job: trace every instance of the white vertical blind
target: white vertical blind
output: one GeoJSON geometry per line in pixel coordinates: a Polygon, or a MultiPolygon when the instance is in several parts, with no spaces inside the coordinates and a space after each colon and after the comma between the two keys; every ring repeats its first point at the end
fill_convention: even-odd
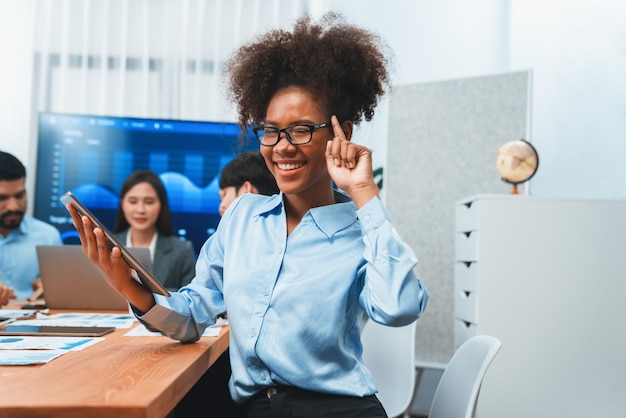
{"type": "Polygon", "coordinates": [[[149,28],[150,24],[149,3],[150,0],[142,0],[139,25],[140,49],[140,86],[138,90],[140,101],[138,109],[140,114],[149,114],[150,88],[149,78],[150,76],[150,47],[149,28]]]}
{"type": "Polygon", "coordinates": [[[221,73],[226,59],[240,44],[249,40],[257,32],[273,27],[291,25],[295,19],[308,11],[308,2],[304,0],[132,0],[36,0],[37,20],[35,31],[35,61],[36,97],[33,112],[42,111],[138,117],[156,117],[199,120],[235,120],[234,108],[225,101],[221,83],[221,73]]]}
{"type": "MultiPolygon", "coordinates": [[[[106,0],[101,2],[103,9],[99,19],[101,19],[99,50],[96,50],[94,54],[94,65],[99,64],[99,69],[94,68],[97,72],[98,78],[94,97],[97,101],[98,105],[96,112],[101,114],[105,114],[108,111],[106,103],[107,81],[107,69],[108,61],[106,58],[108,55],[108,36],[106,36],[106,24],[109,18],[109,1],[106,0]]],[[[45,110],[62,112],[66,109],[47,109],[45,110]]],[[[85,114],[90,112],[87,107],[85,114]]],[[[85,94],[89,94],[86,90],[85,94]]]]}
{"type": "Polygon", "coordinates": [[[88,66],[89,50],[89,42],[90,38],[89,33],[86,29],[90,27],[90,3],[86,2],[84,9],[83,7],[82,19],[81,32],[86,35],[82,38],[80,54],[80,83],[78,91],[80,96],[79,102],[77,103],[79,108],[85,108],[86,104],[86,94],[88,83],[89,70],[88,66]]]}
{"type": "Polygon", "coordinates": [[[52,18],[50,17],[52,9],[52,0],[41,0],[39,6],[34,9],[39,11],[36,21],[35,27],[37,32],[34,39],[35,45],[35,50],[39,52],[39,60],[35,60],[35,64],[38,65],[37,73],[34,75],[38,82],[36,87],[38,91],[33,93],[33,97],[37,97],[36,105],[38,109],[45,109],[47,105],[46,101],[48,98],[47,88],[48,89],[48,79],[50,68],[49,62],[50,58],[50,45],[52,18]]]}

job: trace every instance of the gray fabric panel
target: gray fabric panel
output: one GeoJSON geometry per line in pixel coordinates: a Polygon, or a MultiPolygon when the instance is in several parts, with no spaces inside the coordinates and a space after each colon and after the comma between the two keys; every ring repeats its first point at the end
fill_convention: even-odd
{"type": "MultiPolygon", "coordinates": [[[[479,193],[510,193],[512,187],[500,179],[495,167],[497,152],[501,145],[509,141],[523,138],[532,142],[528,135],[531,72],[519,72],[455,80],[395,86],[390,97],[387,162],[385,172],[386,205],[396,229],[415,251],[420,261],[417,272],[432,294],[425,315],[418,321],[416,355],[419,360],[447,363],[454,351],[454,246],[455,224],[455,205],[458,200],[479,193]]],[[[524,194],[524,186],[519,186],[519,193],[524,194]]]]}

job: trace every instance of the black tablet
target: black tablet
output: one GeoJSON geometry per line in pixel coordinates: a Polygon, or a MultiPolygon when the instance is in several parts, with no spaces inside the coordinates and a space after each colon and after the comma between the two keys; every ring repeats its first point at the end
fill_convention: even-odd
{"type": "Polygon", "coordinates": [[[50,326],[30,325],[10,324],[0,328],[0,336],[73,336],[96,337],[102,336],[116,329],[113,327],[103,327],[81,326],[50,326]]]}
{"type": "Polygon", "coordinates": [[[169,292],[132,254],[124,245],[120,242],[115,237],[72,193],[68,191],[61,196],[60,200],[65,205],[71,204],[81,216],[85,216],[89,217],[92,223],[103,231],[109,243],[110,249],[114,246],[120,248],[122,256],[131,268],[133,272],[133,276],[142,284],[148,288],[152,292],[166,296],[170,296],[169,292]]]}

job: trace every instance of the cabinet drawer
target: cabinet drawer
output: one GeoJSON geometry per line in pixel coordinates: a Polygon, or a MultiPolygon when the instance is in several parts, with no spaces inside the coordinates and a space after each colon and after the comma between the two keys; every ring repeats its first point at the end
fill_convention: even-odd
{"type": "Polygon", "coordinates": [[[457,262],[455,266],[455,291],[459,291],[478,292],[478,263],[474,262],[457,262]]]}
{"type": "Polygon", "coordinates": [[[474,201],[459,203],[456,207],[456,212],[455,227],[457,232],[464,232],[476,230],[478,227],[478,202],[474,201]]]}
{"type": "Polygon", "coordinates": [[[479,293],[475,292],[455,291],[455,299],[454,301],[455,317],[475,324],[477,323],[477,312],[476,308],[477,304],[478,294],[479,293]]]}
{"type": "Polygon", "coordinates": [[[457,348],[464,342],[473,336],[477,335],[477,325],[463,320],[455,317],[454,332],[454,337],[455,349],[457,348]]]}
{"type": "Polygon", "coordinates": [[[456,261],[468,261],[466,262],[474,261],[478,261],[478,247],[477,243],[478,239],[478,231],[474,231],[465,233],[459,232],[456,233],[455,246],[455,253],[456,261]]]}

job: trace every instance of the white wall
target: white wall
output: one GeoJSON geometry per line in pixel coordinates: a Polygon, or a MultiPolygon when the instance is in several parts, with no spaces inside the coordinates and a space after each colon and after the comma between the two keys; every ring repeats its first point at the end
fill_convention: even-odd
{"type": "Polygon", "coordinates": [[[532,141],[540,154],[540,166],[530,185],[531,194],[552,197],[626,198],[626,65],[626,2],[619,0],[511,0],[511,67],[534,68],[532,141]]]}

